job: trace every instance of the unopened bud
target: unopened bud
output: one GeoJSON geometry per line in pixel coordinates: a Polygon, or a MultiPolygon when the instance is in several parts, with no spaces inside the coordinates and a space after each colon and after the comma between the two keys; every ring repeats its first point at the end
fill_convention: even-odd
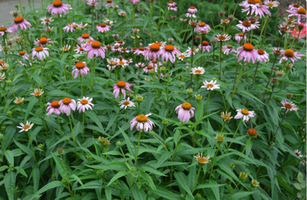
{"type": "Polygon", "coordinates": [[[286,97],[290,99],[291,97],[292,99],[293,94],[289,93],[288,94],[287,92],[286,97]]]}
{"type": "Polygon", "coordinates": [[[165,125],[169,124],[168,123],[168,120],[162,120],[162,124],[165,125]]]}
{"type": "Polygon", "coordinates": [[[61,154],[63,153],[63,148],[58,148],[57,151],[60,155],[61,154]]]}
{"type": "Polygon", "coordinates": [[[245,172],[240,172],[239,178],[242,180],[245,180],[248,176],[249,175],[245,172]]]}
{"type": "Polygon", "coordinates": [[[194,89],[191,88],[187,89],[187,93],[190,94],[194,93],[193,92],[193,90],[194,89]]]}
{"type": "Polygon", "coordinates": [[[121,147],[122,143],[121,145],[121,141],[117,141],[116,144],[117,147],[121,147]]]}

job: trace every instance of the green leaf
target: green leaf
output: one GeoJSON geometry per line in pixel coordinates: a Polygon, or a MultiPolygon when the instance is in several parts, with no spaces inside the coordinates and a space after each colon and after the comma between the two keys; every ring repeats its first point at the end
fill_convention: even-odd
{"type": "Polygon", "coordinates": [[[14,141],[14,142],[22,151],[31,156],[33,156],[33,154],[32,150],[28,147],[20,143],[15,140],[14,141]]]}
{"type": "Polygon", "coordinates": [[[242,199],[240,198],[248,196],[254,193],[256,192],[254,191],[249,192],[241,191],[243,192],[238,192],[234,193],[234,195],[232,197],[233,200],[238,199],[242,199]]]}
{"type": "Polygon", "coordinates": [[[154,190],[156,189],[155,185],[152,179],[148,174],[143,171],[139,171],[139,176],[143,178],[144,180],[148,182],[149,187],[154,190]]]}
{"type": "Polygon", "coordinates": [[[55,97],[67,98],[66,97],[73,99],[75,98],[74,96],[66,92],[59,90],[50,90],[52,91],[48,92],[48,96],[55,97]]]}
{"type": "Polygon", "coordinates": [[[40,171],[38,167],[34,167],[32,171],[33,181],[33,188],[34,192],[38,192],[37,191],[39,187],[39,183],[41,175],[40,177],[40,171]]]}
{"type": "Polygon", "coordinates": [[[61,176],[61,177],[66,179],[68,178],[67,176],[70,176],[72,174],[72,170],[71,169],[66,163],[65,161],[64,163],[65,167],[64,169],[63,162],[53,153],[51,153],[55,162],[56,162],[56,167],[58,171],[61,176]],[[66,174],[67,172],[67,175],[66,174]]]}
{"type": "Polygon", "coordinates": [[[32,73],[28,73],[37,84],[37,85],[41,86],[42,84],[42,82],[40,76],[37,75],[32,73]]]}
{"type": "Polygon", "coordinates": [[[130,139],[130,137],[128,137],[126,133],[119,127],[119,129],[124,137],[126,144],[127,147],[130,154],[134,157],[135,157],[136,151],[135,145],[134,145],[130,139]]]}
{"type": "Polygon", "coordinates": [[[299,171],[297,178],[299,183],[302,183],[304,179],[304,177],[302,173],[300,172],[299,171]]]}
{"type": "Polygon", "coordinates": [[[8,126],[5,131],[5,133],[2,144],[5,150],[8,147],[12,140],[16,132],[16,127],[14,126],[8,126]]]}
{"type": "Polygon", "coordinates": [[[109,136],[105,131],[95,112],[91,111],[87,111],[86,113],[85,111],[85,115],[95,122],[97,126],[101,129],[100,132],[108,136],[109,136]]]}
{"type": "Polygon", "coordinates": [[[138,200],[144,200],[146,199],[146,195],[144,191],[145,190],[139,189],[138,188],[135,184],[132,188],[132,191],[131,189],[132,193],[133,199],[138,200]]]}
{"type": "Polygon", "coordinates": [[[35,104],[36,106],[38,101],[37,97],[34,96],[33,95],[29,101],[25,115],[25,119],[28,119],[29,114],[35,104]]]}
{"type": "Polygon", "coordinates": [[[12,151],[10,150],[6,150],[4,153],[5,156],[10,165],[12,165],[14,168],[14,155],[12,151]]]}
{"type": "Polygon", "coordinates": [[[111,185],[113,182],[122,177],[130,173],[126,171],[121,171],[119,172],[114,176],[112,178],[108,184],[107,186],[111,185]]]}
{"type": "Polygon", "coordinates": [[[103,186],[100,182],[96,181],[91,181],[89,182],[88,182],[81,186],[75,189],[75,190],[84,189],[99,189],[103,187],[103,186]]]}
{"type": "Polygon", "coordinates": [[[64,186],[64,184],[60,181],[54,181],[49,183],[43,187],[38,191],[34,194],[30,200],[33,200],[34,199],[41,194],[48,190],[55,188],[64,186]]]}
{"type": "Polygon", "coordinates": [[[174,175],[180,187],[181,186],[192,198],[193,196],[193,195],[188,185],[188,181],[186,176],[181,172],[175,172],[174,175]]]}
{"type": "Polygon", "coordinates": [[[6,192],[7,195],[9,200],[14,200],[15,198],[14,199],[15,190],[16,176],[14,171],[9,171],[9,172],[5,174],[4,180],[4,184],[6,192]]]}
{"type": "Polygon", "coordinates": [[[196,187],[196,189],[210,188],[217,187],[225,186],[227,184],[219,184],[213,183],[210,183],[206,184],[201,184],[196,187]]]}
{"type": "Polygon", "coordinates": [[[299,190],[301,190],[302,189],[299,183],[294,183],[294,187],[299,190]]]}
{"type": "Polygon", "coordinates": [[[173,193],[169,191],[168,190],[158,186],[156,186],[156,190],[150,191],[153,193],[166,199],[171,200],[178,200],[182,199],[181,196],[181,195],[173,193]]]}
{"type": "Polygon", "coordinates": [[[107,200],[112,200],[112,189],[111,189],[108,187],[105,188],[105,193],[107,200]]]}
{"type": "Polygon", "coordinates": [[[159,176],[167,176],[161,172],[153,167],[154,166],[147,165],[143,165],[139,168],[142,169],[143,169],[143,170],[159,176]]]}

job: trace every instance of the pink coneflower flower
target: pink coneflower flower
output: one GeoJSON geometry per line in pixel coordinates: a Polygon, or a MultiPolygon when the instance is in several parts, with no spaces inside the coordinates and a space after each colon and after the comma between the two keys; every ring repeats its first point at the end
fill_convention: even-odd
{"type": "Polygon", "coordinates": [[[130,88],[130,84],[123,81],[118,81],[116,85],[115,83],[113,86],[113,93],[115,96],[116,99],[121,91],[121,94],[122,92],[124,99],[126,96],[125,89],[126,89],[130,92],[128,93],[133,93],[133,92],[130,88]]]}
{"type": "Polygon", "coordinates": [[[180,54],[180,51],[177,49],[172,45],[164,45],[166,46],[162,49],[161,50],[161,56],[162,62],[170,60],[173,64],[174,63],[176,59],[176,55],[180,54]]]}
{"type": "Polygon", "coordinates": [[[45,48],[41,46],[39,46],[37,47],[32,49],[32,59],[34,59],[35,55],[39,60],[43,60],[48,56],[49,56],[48,48],[45,48]]]}
{"type": "Polygon", "coordinates": [[[294,103],[290,102],[290,103],[286,100],[282,100],[280,103],[284,106],[280,108],[285,109],[286,109],[286,113],[289,111],[297,111],[298,109],[296,105],[294,103]]]}
{"type": "Polygon", "coordinates": [[[153,43],[155,44],[151,44],[149,47],[149,49],[147,49],[144,53],[145,60],[146,58],[147,60],[150,59],[156,60],[160,57],[161,53],[160,45],[157,43],[153,43]]]}
{"type": "Polygon", "coordinates": [[[96,0],[87,0],[87,3],[86,4],[91,6],[95,6],[99,5],[98,1],[97,3],[96,0]]]}
{"type": "Polygon", "coordinates": [[[258,49],[257,51],[258,55],[257,59],[259,62],[263,62],[267,63],[269,60],[269,55],[266,51],[262,49],[258,49]]]}
{"type": "Polygon", "coordinates": [[[110,8],[116,4],[111,0],[107,0],[105,3],[105,6],[110,8]]]}
{"type": "Polygon", "coordinates": [[[227,34],[222,34],[224,35],[217,34],[217,36],[213,39],[217,39],[215,40],[223,42],[230,40],[231,38],[232,37],[227,34]]]}
{"type": "Polygon", "coordinates": [[[72,74],[74,77],[74,79],[76,79],[80,73],[81,76],[86,76],[87,74],[90,70],[86,65],[86,62],[79,62],[77,63],[76,63],[74,67],[72,69],[72,74]]]}
{"type": "Polygon", "coordinates": [[[194,30],[196,33],[204,32],[208,33],[211,29],[209,25],[208,25],[204,22],[199,22],[197,26],[194,30]]]}
{"type": "Polygon", "coordinates": [[[187,122],[194,116],[194,112],[195,108],[191,106],[191,104],[187,102],[186,102],[182,104],[178,106],[177,106],[175,110],[178,115],[178,119],[182,122],[187,122]]]}
{"type": "Polygon", "coordinates": [[[21,12],[18,10],[14,10],[9,12],[9,13],[13,15],[15,17],[17,17],[19,15],[17,14],[21,12]]]}
{"type": "Polygon", "coordinates": [[[77,25],[74,21],[73,23],[69,23],[68,25],[63,28],[64,31],[68,33],[69,32],[74,32],[78,26],[78,23],[77,25]]]}
{"type": "Polygon", "coordinates": [[[22,56],[24,59],[29,59],[30,55],[29,57],[29,53],[28,55],[25,51],[19,51],[18,55],[22,56]]]}
{"type": "Polygon", "coordinates": [[[27,121],[26,124],[20,123],[18,124],[21,125],[16,127],[22,130],[18,131],[20,132],[26,131],[27,132],[28,131],[33,127],[34,123],[32,123],[29,121],[27,121]]]}
{"type": "Polygon", "coordinates": [[[85,33],[83,34],[79,37],[78,36],[78,40],[81,42],[84,42],[86,40],[92,40],[90,41],[94,40],[89,34],[85,33]]]}
{"type": "Polygon", "coordinates": [[[151,131],[153,127],[154,123],[147,117],[151,115],[151,113],[150,113],[146,115],[139,115],[131,120],[130,125],[131,125],[130,129],[132,130],[135,125],[137,125],[136,128],[139,132],[139,130],[143,130],[145,132],[151,131]]]}
{"type": "Polygon", "coordinates": [[[201,75],[205,73],[205,69],[202,67],[198,67],[196,68],[192,68],[191,70],[191,74],[196,75],[201,75]]]}
{"type": "Polygon", "coordinates": [[[211,90],[212,91],[216,89],[220,89],[220,85],[216,84],[217,80],[212,80],[209,82],[205,80],[203,83],[204,85],[200,87],[202,88],[206,88],[207,90],[211,90]]]}
{"type": "Polygon", "coordinates": [[[127,58],[129,59],[123,59],[127,62],[126,63],[130,64],[133,63],[133,59],[129,58],[131,59],[127,58]]]}
{"type": "Polygon", "coordinates": [[[7,28],[2,25],[2,27],[0,27],[0,37],[1,37],[6,33],[12,33],[12,28],[7,28]]]}
{"type": "Polygon", "coordinates": [[[236,49],[233,48],[231,44],[229,44],[225,46],[222,46],[222,52],[227,55],[229,55],[230,52],[236,53],[236,49]]]}
{"type": "Polygon", "coordinates": [[[288,50],[281,50],[282,57],[279,62],[280,65],[282,62],[282,60],[286,60],[286,62],[289,58],[291,60],[293,64],[298,60],[296,59],[301,59],[302,55],[303,56],[305,55],[298,53],[300,52],[295,52],[291,49],[286,49],[288,50]]]}
{"type": "Polygon", "coordinates": [[[242,10],[242,12],[247,12],[247,15],[253,15],[258,16],[259,14],[260,18],[261,18],[265,16],[267,14],[271,16],[271,14],[269,10],[268,11],[268,6],[261,4],[263,3],[259,0],[245,0],[245,1],[239,4],[239,5],[245,7],[242,10]]]}
{"type": "Polygon", "coordinates": [[[110,29],[111,27],[105,24],[98,24],[96,27],[96,29],[99,30],[97,31],[102,33],[105,32],[110,31],[110,29]]]}
{"type": "Polygon", "coordinates": [[[50,12],[52,16],[56,16],[58,13],[61,17],[63,13],[65,16],[70,8],[71,9],[72,9],[70,5],[68,4],[63,4],[62,1],[58,0],[55,0],[54,2],[47,7],[48,12],[50,12]]]}
{"type": "Polygon", "coordinates": [[[114,47],[113,45],[111,50],[114,52],[118,51],[119,53],[121,49],[120,46],[115,45],[114,47]]]}
{"type": "Polygon", "coordinates": [[[119,40],[114,42],[116,43],[113,45],[117,46],[121,46],[126,44],[125,43],[123,40],[119,40]]]}
{"type": "Polygon", "coordinates": [[[221,24],[227,24],[231,21],[230,20],[226,19],[221,19],[221,24]]]}
{"type": "Polygon", "coordinates": [[[53,40],[52,42],[50,38],[43,38],[45,37],[41,38],[38,40],[34,41],[34,45],[39,45],[43,47],[48,44],[51,43],[53,43],[53,40]]]}
{"type": "Polygon", "coordinates": [[[177,6],[168,6],[168,10],[171,10],[176,12],[177,10],[177,6]]]}
{"type": "Polygon", "coordinates": [[[78,99],[77,106],[77,110],[79,110],[79,113],[84,112],[85,112],[85,110],[91,109],[92,111],[92,107],[95,105],[92,103],[91,103],[93,99],[94,98],[86,97],[81,98],[83,99],[78,99]]]}
{"type": "Polygon", "coordinates": [[[140,62],[138,63],[136,63],[135,66],[139,68],[141,68],[145,67],[145,64],[140,62]]]}
{"type": "Polygon", "coordinates": [[[190,8],[188,10],[189,13],[194,14],[198,11],[197,10],[195,6],[190,6],[190,8]]]}
{"type": "Polygon", "coordinates": [[[84,49],[88,54],[87,58],[90,59],[91,59],[95,56],[96,57],[100,56],[103,60],[105,57],[105,51],[102,47],[100,42],[96,41],[90,41],[85,47],[84,49]]]}
{"type": "Polygon", "coordinates": [[[74,49],[74,51],[78,54],[80,54],[85,53],[84,48],[81,46],[83,45],[79,46],[77,44],[77,48],[74,49]]]}
{"type": "Polygon", "coordinates": [[[294,10],[288,10],[286,11],[290,13],[288,16],[288,17],[297,16],[297,19],[298,23],[303,22],[306,20],[306,9],[302,7],[298,8],[300,9],[294,10]]]}
{"type": "Polygon", "coordinates": [[[40,19],[42,20],[41,24],[49,24],[54,21],[51,16],[50,18],[43,17],[40,19]]]}
{"type": "Polygon", "coordinates": [[[152,67],[156,67],[157,68],[162,66],[162,62],[158,62],[157,60],[152,60],[147,64],[154,66],[152,67]]]}
{"type": "Polygon", "coordinates": [[[135,4],[141,1],[139,0],[127,0],[129,1],[133,4],[135,4]]]}
{"type": "Polygon", "coordinates": [[[168,4],[169,7],[177,6],[177,3],[173,1],[169,1],[168,4]]]}
{"type": "Polygon", "coordinates": [[[243,33],[248,32],[254,29],[259,28],[258,24],[254,23],[253,25],[250,21],[246,20],[247,21],[239,21],[239,24],[235,25],[241,30],[242,30],[243,33]]]}
{"type": "Polygon", "coordinates": [[[291,4],[288,6],[289,10],[297,10],[302,7],[301,5],[294,3],[295,4],[291,4]]]}
{"type": "MultiPolygon", "coordinates": [[[[306,30],[306,24],[304,23],[299,23],[299,31],[296,30],[296,27],[294,28],[291,35],[292,35],[292,37],[298,38],[299,36],[299,39],[305,38],[307,33],[306,30]]],[[[291,32],[291,31],[289,28],[290,32],[291,32]]],[[[1,31],[0,33],[1,35],[1,31]]]]}
{"type": "Polygon", "coordinates": [[[77,24],[77,27],[81,28],[82,29],[83,29],[87,26],[89,25],[87,24],[82,25],[84,24],[81,22],[81,24],[77,24]]]}
{"type": "Polygon", "coordinates": [[[193,49],[189,47],[188,48],[185,53],[187,54],[185,55],[191,56],[192,52],[194,56],[199,50],[200,49],[193,48],[193,49]]]}
{"type": "Polygon", "coordinates": [[[140,54],[144,56],[145,54],[145,48],[144,47],[140,47],[136,50],[135,50],[134,54],[140,55],[140,54]]]}
{"type": "Polygon", "coordinates": [[[59,101],[53,101],[52,103],[48,102],[48,104],[47,102],[48,108],[45,110],[49,112],[46,114],[48,116],[52,114],[53,113],[56,115],[60,115],[61,113],[59,109],[60,107],[59,101]]]}
{"type": "Polygon", "coordinates": [[[125,108],[123,109],[127,109],[127,107],[135,107],[135,105],[131,100],[130,102],[130,97],[128,97],[126,101],[125,99],[120,102],[120,109],[125,108]]]}
{"type": "Polygon", "coordinates": [[[237,35],[236,33],[234,38],[240,45],[240,41],[243,39],[244,42],[248,41],[247,36],[243,33],[237,33],[237,35]]]}
{"type": "Polygon", "coordinates": [[[12,33],[14,34],[18,32],[18,27],[20,27],[21,31],[26,30],[26,29],[31,27],[31,25],[27,20],[26,21],[23,17],[19,16],[18,17],[17,16],[11,24],[12,26],[12,33]]]}
{"type": "Polygon", "coordinates": [[[45,31],[49,32],[52,32],[53,31],[53,27],[47,27],[46,26],[45,31]]]}
{"type": "Polygon", "coordinates": [[[237,115],[233,118],[235,119],[239,119],[243,118],[243,121],[249,121],[250,118],[254,117],[255,114],[254,111],[249,111],[245,109],[237,109],[236,112],[237,110],[237,115]]]}
{"type": "Polygon", "coordinates": [[[104,22],[109,25],[111,25],[117,21],[115,20],[105,19],[104,22]]]}
{"type": "Polygon", "coordinates": [[[197,47],[202,50],[203,53],[206,51],[210,52],[211,48],[211,47],[208,41],[202,41],[200,45],[197,47]]]}
{"type": "Polygon", "coordinates": [[[147,73],[151,70],[155,70],[153,71],[157,72],[157,67],[153,67],[152,65],[148,65],[148,66],[143,68],[143,70],[146,74],[147,73]]]}
{"type": "Polygon", "coordinates": [[[119,11],[118,14],[120,17],[124,17],[128,14],[124,11],[119,11]]]}
{"type": "Polygon", "coordinates": [[[71,110],[75,111],[76,107],[76,101],[73,99],[68,98],[64,98],[64,99],[59,101],[60,106],[59,110],[63,113],[65,113],[68,117],[70,114],[71,110]]]}
{"type": "Polygon", "coordinates": [[[258,55],[257,51],[254,49],[253,45],[249,43],[245,43],[245,44],[237,49],[237,53],[238,61],[239,63],[241,59],[244,58],[244,62],[250,62],[251,59],[254,64],[256,60],[258,56],[258,55]]]}
{"type": "Polygon", "coordinates": [[[120,60],[117,58],[113,58],[109,59],[107,58],[108,65],[107,66],[109,70],[114,69],[118,66],[120,60]]]}

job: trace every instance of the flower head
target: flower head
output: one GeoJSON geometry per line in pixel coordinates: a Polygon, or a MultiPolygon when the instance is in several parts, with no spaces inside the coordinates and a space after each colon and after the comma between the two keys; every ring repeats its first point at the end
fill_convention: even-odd
{"type": "Polygon", "coordinates": [[[24,98],[20,97],[16,97],[14,101],[15,104],[21,104],[24,100],[24,98]]]}
{"type": "Polygon", "coordinates": [[[26,21],[23,17],[19,16],[15,18],[11,25],[12,25],[12,33],[14,34],[18,32],[18,27],[20,27],[21,31],[26,30],[26,29],[31,27],[31,25],[27,20],[26,21]]]}
{"type": "Polygon", "coordinates": [[[300,52],[295,52],[291,49],[286,49],[288,50],[281,50],[282,57],[279,62],[280,65],[282,62],[282,60],[286,60],[286,62],[289,58],[291,60],[293,64],[298,60],[296,59],[301,59],[302,55],[303,56],[305,55],[298,53],[300,52]]]}
{"type": "Polygon", "coordinates": [[[92,111],[92,107],[95,105],[92,103],[91,103],[93,99],[94,98],[86,97],[81,98],[83,99],[78,99],[77,106],[77,110],[79,110],[79,113],[84,112],[85,112],[85,110],[91,109],[92,111]]]}
{"type": "Polygon", "coordinates": [[[20,132],[26,131],[27,132],[28,131],[33,127],[34,123],[32,123],[29,121],[27,121],[26,124],[20,123],[19,124],[21,125],[16,127],[22,130],[18,131],[20,132]]]}
{"type": "Polygon", "coordinates": [[[107,25],[104,23],[100,24],[99,23],[96,27],[96,29],[99,30],[97,31],[102,33],[105,32],[110,31],[111,26],[107,25]]]}
{"type": "Polygon", "coordinates": [[[48,48],[42,47],[43,46],[39,46],[37,47],[32,49],[32,58],[33,60],[35,56],[36,57],[40,60],[44,60],[45,58],[49,56],[48,48]]]}
{"type": "Polygon", "coordinates": [[[237,113],[235,117],[233,118],[235,119],[239,119],[243,118],[243,121],[247,121],[251,118],[254,117],[255,113],[254,111],[249,111],[245,109],[237,109],[237,111],[236,109],[237,113]]]}
{"type": "Polygon", "coordinates": [[[91,41],[85,46],[84,47],[84,52],[85,50],[88,54],[87,58],[90,59],[92,59],[94,56],[97,57],[99,56],[104,59],[105,57],[105,51],[102,47],[100,42],[96,41],[91,41]]]}
{"type": "Polygon", "coordinates": [[[178,115],[178,119],[182,122],[187,122],[194,116],[194,112],[195,108],[193,107],[192,106],[190,103],[186,102],[182,104],[178,106],[177,106],[175,110],[178,115]]]}
{"type": "Polygon", "coordinates": [[[244,62],[250,62],[251,59],[254,64],[258,57],[258,54],[256,50],[255,50],[253,45],[249,43],[245,43],[245,44],[237,49],[238,55],[237,53],[238,61],[236,62],[240,62],[244,57],[244,62]]]}
{"type": "Polygon", "coordinates": [[[60,115],[60,112],[61,114],[59,107],[60,109],[60,106],[59,101],[56,100],[51,103],[49,102],[47,103],[48,107],[46,110],[47,112],[48,110],[47,116],[51,115],[53,113],[56,115],[60,115]]]}
{"type": "Polygon", "coordinates": [[[222,143],[223,142],[225,138],[223,134],[220,133],[219,135],[216,135],[215,140],[216,138],[217,142],[222,143]]]}
{"type": "Polygon", "coordinates": [[[222,34],[224,35],[216,34],[218,35],[214,38],[218,41],[224,42],[227,41],[231,39],[231,38],[232,37],[227,34],[222,34]]]}
{"type": "Polygon", "coordinates": [[[297,148],[294,152],[299,158],[303,157],[302,152],[301,154],[301,150],[300,152],[297,148]]]}
{"type": "Polygon", "coordinates": [[[248,135],[251,137],[253,137],[257,136],[257,131],[255,129],[251,128],[248,130],[248,135]]]}
{"type": "Polygon", "coordinates": [[[174,63],[176,59],[176,55],[179,55],[181,52],[176,48],[172,45],[165,45],[163,49],[161,49],[161,54],[162,62],[170,60],[170,62],[174,63]]]}
{"type": "Polygon", "coordinates": [[[72,76],[73,74],[74,78],[77,78],[79,74],[82,76],[88,75],[86,74],[91,70],[86,66],[86,62],[79,62],[77,63],[76,63],[74,67],[72,69],[72,76]]]}
{"type": "Polygon", "coordinates": [[[191,74],[196,75],[201,75],[205,73],[205,69],[202,67],[198,67],[196,68],[192,68],[191,70],[191,74]]]}
{"type": "Polygon", "coordinates": [[[285,109],[286,109],[286,113],[289,111],[297,111],[298,109],[296,105],[294,103],[290,102],[290,104],[287,100],[283,100],[282,99],[281,104],[284,106],[280,108],[285,109]]]}
{"type": "Polygon", "coordinates": [[[235,25],[241,30],[242,30],[243,33],[248,32],[254,29],[259,28],[258,24],[259,24],[258,22],[254,23],[249,22],[251,21],[245,20],[247,21],[239,21],[239,24],[235,25]]]}
{"type": "Polygon", "coordinates": [[[4,36],[5,33],[12,33],[12,28],[7,28],[2,25],[0,28],[0,37],[4,36]]]}
{"type": "Polygon", "coordinates": [[[133,93],[133,92],[130,88],[130,84],[123,81],[118,81],[116,85],[115,83],[113,86],[113,93],[115,96],[116,99],[121,91],[121,94],[122,92],[124,99],[126,96],[125,89],[126,89],[130,92],[128,93],[133,93]]]}
{"type": "Polygon", "coordinates": [[[262,49],[258,49],[257,51],[258,55],[257,60],[260,62],[268,62],[269,60],[269,55],[266,51],[262,49]]]}
{"type": "Polygon", "coordinates": [[[45,92],[41,89],[36,88],[35,87],[34,92],[30,93],[32,95],[38,97],[40,96],[45,92]]]}
{"type": "Polygon", "coordinates": [[[205,157],[203,157],[202,152],[200,155],[199,153],[195,156],[194,156],[196,160],[198,163],[203,165],[209,163],[210,161],[210,156],[208,155],[205,157]]]}
{"type": "Polygon", "coordinates": [[[268,6],[264,5],[263,5],[261,0],[246,0],[240,4],[238,5],[245,7],[242,10],[242,12],[247,12],[247,15],[252,15],[259,16],[261,18],[265,16],[267,14],[271,16],[271,14],[269,10],[268,11],[268,6]]]}
{"type": "Polygon", "coordinates": [[[234,117],[231,117],[231,112],[227,112],[227,110],[224,114],[224,112],[221,112],[221,116],[220,114],[221,117],[224,121],[225,122],[230,120],[234,117]]]}
{"type": "Polygon", "coordinates": [[[204,22],[200,22],[196,25],[198,26],[193,30],[197,33],[206,32],[207,33],[211,30],[210,26],[204,22]]]}
{"type": "Polygon", "coordinates": [[[65,113],[68,117],[70,114],[71,110],[75,111],[76,107],[76,101],[73,99],[68,98],[64,98],[64,99],[59,101],[60,106],[59,110],[63,113],[65,113]]]}
{"type": "Polygon", "coordinates": [[[142,114],[137,116],[131,120],[130,125],[131,126],[130,129],[132,130],[135,125],[137,125],[136,128],[139,132],[139,130],[143,130],[145,132],[151,131],[153,127],[154,123],[147,117],[151,115],[151,113],[150,113],[146,115],[144,115],[142,114]]]}
{"type": "Polygon", "coordinates": [[[209,82],[207,82],[206,79],[203,83],[204,85],[200,87],[203,88],[207,88],[207,90],[212,90],[213,91],[215,89],[220,89],[220,85],[216,84],[217,80],[212,80],[209,82]]]}
{"type": "Polygon", "coordinates": [[[56,16],[57,14],[61,16],[62,16],[62,14],[66,15],[68,11],[68,10],[72,9],[70,5],[68,4],[63,4],[62,1],[58,0],[55,0],[54,2],[47,7],[48,12],[50,12],[52,16],[56,16]]]}
{"type": "Polygon", "coordinates": [[[135,105],[131,100],[130,102],[130,97],[128,97],[127,100],[123,99],[120,103],[120,108],[123,109],[121,108],[127,109],[127,107],[135,107],[135,105]]]}
{"type": "Polygon", "coordinates": [[[288,17],[297,16],[297,19],[298,23],[303,22],[304,22],[305,19],[306,21],[306,9],[304,7],[300,7],[296,10],[287,10],[287,12],[291,13],[288,16],[288,17]]]}

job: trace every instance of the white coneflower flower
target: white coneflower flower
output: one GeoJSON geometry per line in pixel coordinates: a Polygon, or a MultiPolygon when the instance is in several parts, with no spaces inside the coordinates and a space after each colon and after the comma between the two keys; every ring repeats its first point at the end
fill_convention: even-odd
{"type": "Polygon", "coordinates": [[[196,68],[192,68],[191,70],[191,74],[196,75],[201,75],[205,73],[205,69],[202,67],[198,67],[196,68]]]}
{"type": "Polygon", "coordinates": [[[200,87],[203,88],[207,88],[207,90],[212,90],[213,91],[215,89],[220,89],[219,85],[215,83],[218,81],[216,79],[215,81],[211,80],[210,82],[207,82],[206,79],[203,83],[204,85],[200,87]]]}
{"type": "Polygon", "coordinates": [[[21,132],[26,131],[26,132],[32,128],[34,124],[35,123],[31,123],[30,121],[27,121],[25,125],[22,123],[19,124],[21,125],[16,127],[22,130],[18,131],[21,132]]]}

